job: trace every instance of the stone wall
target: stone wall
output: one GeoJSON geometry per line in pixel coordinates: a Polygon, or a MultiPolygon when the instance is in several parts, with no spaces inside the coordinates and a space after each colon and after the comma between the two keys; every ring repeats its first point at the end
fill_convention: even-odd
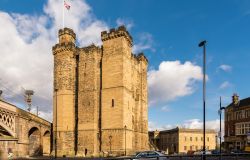
{"type": "Polygon", "coordinates": [[[147,124],[148,120],[147,109],[147,58],[142,54],[137,55],[132,54],[132,38],[123,26],[116,29],[112,29],[108,32],[105,31],[101,33],[101,37],[103,44],[101,47],[91,45],[87,47],[79,48],[75,46],[75,33],[70,29],[66,28],[59,31],[59,44],[56,44],[53,48],[55,66],[54,71],[54,89],[59,89],[54,94],[54,125],[56,122],[56,115],[58,121],[56,129],[61,132],[71,131],[73,138],[65,136],[58,139],[58,147],[65,146],[63,143],[71,144],[66,148],[60,148],[63,150],[74,151],[74,143],[77,143],[77,155],[81,156],[87,154],[87,156],[98,155],[103,152],[115,155],[131,154],[137,151],[148,149],[148,128],[147,124]],[[79,65],[78,70],[79,72],[76,76],[77,57],[79,57],[79,65]],[[74,93],[78,90],[77,97],[74,93]],[[77,137],[76,141],[73,137],[77,137]]]}

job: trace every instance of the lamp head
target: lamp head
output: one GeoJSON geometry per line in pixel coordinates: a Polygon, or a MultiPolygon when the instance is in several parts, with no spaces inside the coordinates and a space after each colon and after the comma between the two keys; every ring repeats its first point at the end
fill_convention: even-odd
{"type": "Polygon", "coordinates": [[[206,44],[206,40],[205,40],[201,42],[200,42],[198,46],[201,47],[205,45],[206,44]]]}

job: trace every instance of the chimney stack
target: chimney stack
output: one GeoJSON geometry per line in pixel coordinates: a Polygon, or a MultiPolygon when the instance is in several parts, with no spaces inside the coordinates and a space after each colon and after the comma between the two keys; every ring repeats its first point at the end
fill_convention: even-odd
{"type": "Polygon", "coordinates": [[[237,93],[234,93],[232,97],[232,101],[234,105],[238,105],[239,101],[239,95],[238,97],[237,93]]]}

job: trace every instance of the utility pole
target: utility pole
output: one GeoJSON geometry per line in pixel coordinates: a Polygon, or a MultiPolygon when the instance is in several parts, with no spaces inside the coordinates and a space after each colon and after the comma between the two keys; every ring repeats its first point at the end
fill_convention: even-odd
{"type": "Polygon", "coordinates": [[[37,111],[36,115],[38,116],[39,113],[37,112],[39,112],[38,107],[37,105],[37,111]]]}

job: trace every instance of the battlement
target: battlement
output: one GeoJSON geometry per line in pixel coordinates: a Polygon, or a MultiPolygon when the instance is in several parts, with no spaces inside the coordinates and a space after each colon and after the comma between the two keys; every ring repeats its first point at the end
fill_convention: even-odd
{"type": "Polygon", "coordinates": [[[80,48],[80,50],[84,51],[86,53],[91,53],[95,50],[100,50],[102,49],[94,44],[92,44],[86,47],[80,48]]]}
{"type": "Polygon", "coordinates": [[[75,44],[72,42],[63,42],[58,44],[57,44],[52,47],[53,55],[54,55],[59,52],[66,50],[72,50],[76,48],[75,44]]]}
{"type": "Polygon", "coordinates": [[[101,32],[101,37],[102,41],[105,41],[119,37],[120,37],[124,36],[130,45],[131,47],[133,44],[133,40],[129,33],[126,29],[125,26],[122,26],[118,27],[118,29],[115,29],[113,28],[108,31],[110,32],[105,31],[101,32]]]}
{"type": "Polygon", "coordinates": [[[140,61],[146,61],[144,62],[148,63],[148,60],[144,54],[145,53],[139,53],[136,57],[137,60],[140,61]]]}
{"type": "Polygon", "coordinates": [[[76,39],[76,35],[72,29],[68,28],[63,28],[65,29],[60,29],[58,33],[59,39],[59,43],[65,43],[70,42],[75,43],[76,39]]]}
{"type": "Polygon", "coordinates": [[[71,35],[74,39],[76,39],[76,35],[72,29],[68,28],[63,28],[65,29],[60,29],[58,33],[59,37],[65,34],[71,35]]]}

